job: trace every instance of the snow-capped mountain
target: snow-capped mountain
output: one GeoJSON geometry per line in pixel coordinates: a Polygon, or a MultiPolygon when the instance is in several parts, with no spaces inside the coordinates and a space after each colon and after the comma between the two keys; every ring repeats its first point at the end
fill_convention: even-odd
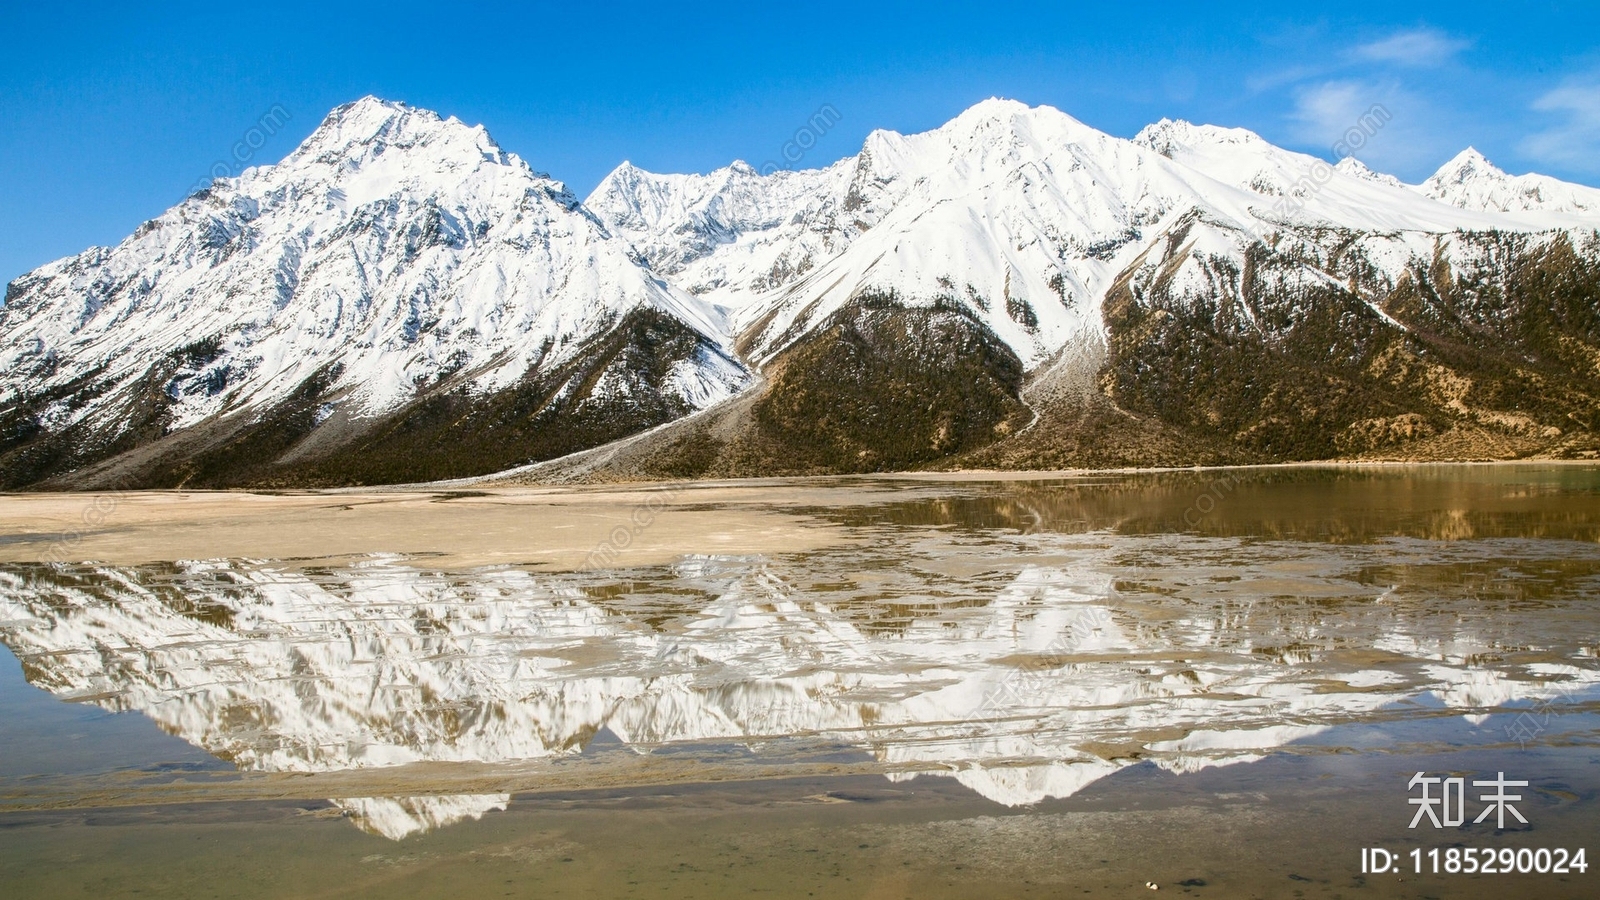
{"type": "Polygon", "coordinates": [[[27,274],[11,283],[0,319],[0,405],[31,409],[31,428],[51,433],[84,432],[76,440],[124,448],[128,432],[145,427],[150,437],[228,418],[259,418],[300,397],[315,404],[315,424],[350,435],[443,387],[471,398],[491,397],[578,362],[631,316],[652,315],[679,326],[695,346],[671,358],[647,385],[637,371],[573,369],[551,395],[604,404],[643,391],[670,398],[679,412],[716,403],[742,387],[748,375],[726,350],[729,336],[718,310],[654,276],[561,185],[497,146],[483,128],[370,97],[336,109],[287,159],[219,181],[143,226],[115,248],[95,248],[27,274]]]}
{"type": "MultiPolygon", "coordinates": [[[[1578,203],[1501,212],[1442,202],[1350,158],[1336,164],[1278,147],[1246,130],[1161,120],[1127,141],[1102,133],[1053,108],[989,99],[926,134],[872,133],[859,154],[823,169],[761,176],[741,163],[706,176],[652,175],[624,165],[585,202],[678,284],[728,308],[747,360],[776,374],[751,412],[668,437],[697,445],[743,429],[760,435],[731,443],[730,456],[782,467],[797,456],[758,448],[822,442],[805,472],[891,465],[875,445],[902,442],[895,465],[921,465],[986,440],[1030,445],[993,465],[1082,464],[1053,450],[1078,435],[1026,427],[1003,402],[960,414],[980,427],[952,440],[953,419],[912,409],[933,401],[956,353],[990,360],[954,377],[981,393],[1020,395],[1004,357],[1013,356],[1031,392],[1069,381],[1077,398],[1103,391],[1126,413],[1134,395],[1194,364],[1161,360],[1189,342],[1216,349],[1209,332],[1221,331],[1235,348],[1304,341],[1294,380],[1318,383],[1316,353],[1342,360],[1416,351],[1417,330],[1396,300],[1416,288],[1433,291],[1440,264],[1472,279],[1437,286],[1471,291],[1510,272],[1511,255],[1559,266],[1563,245],[1591,255],[1596,217],[1578,203]],[[1193,318],[1149,347],[1135,321],[1158,310],[1193,318]],[[926,372],[916,384],[883,382],[884,370],[926,372]],[[903,335],[937,333],[945,339],[914,347],[903,335]],[[1307,330],[1307,322],[1327,318],[1343,333],[1307,330]],[[1121,382],[1105,366],[1128,370],[1121,382]]],[[[1421,384],[1313,426],[1325,442],[1314,448],[1302,437],[1262,437],[1257,422],[1239,422],[1210,442],[1169,434],[1160,450],[1120,450],[1104,463],[1169,461],[1171,447],[1204,447],[1213,461],[1336,455],[1372,442],[1338,433],[1370,419],[1372,434],[1433,435],[1455,427],[1511,422],[1524,433],[1557,434],[1591,419],[1589,389],[1575,386],[1575,404],[1531,417],[1519,407],[1482,410],[1432,389],[1428,413],[1402,411],[1421,384]]],[[[1218,428],[1222,410],[1257,410],[1276,434],[1325,403],[1303,397],[1278,409],[1265,397],[1213,397],[1218,385],[1162,384],[1157,428],[1218,428]],[[1189,422],[1197,401],[1222,407],[1189,422]]],[[[1500,299],[1441,297],[1475,343],[1521,311],[1487,312],[1500,299]]],[[[1553,364],[1584,379],[1578,358],[1534,361],[1530,344],[1511,367],[1553,364]]],[[[1482,345],[1496,354],[1527,336],[1482,345]]],[[[1358,380],[1374,377],[1371,365],[1348,373],[1358,380]]]]}
{"type": "Polygon", "coordinates": [[[654,175],[624,162],[582,203],[471,126],[370,97],[338,109],[288,158],[199,192],[122,242],[48,265],[11,283],[0,319],[0,462],[12,487],[58,476],[74,483],[356,483],[470,476],[591,448],[707,409],[692,434],[670,428],[640,451],[673,473],[867,470],[928,465],[996,442],[1022,446],[1004,465],[1080,464],[1056,451],[1082,433],[1053,430],[1047,408],[1062,391],[1133,417],[1151,440],[1097,462],[1173,462],[1172,447],[1199,448],[1189,461],[1318,458],[1401,444],[1463,427],[1505,429],[1543,441],[1600,430],[1600,397],[1582,348],[1600,341],[1581,326],[1600,242],[1600,191],[1539,176],[1508,176],[1469,151],[1421,186],[1407,186],[1348,157],[1337,164],[1277,147],[1250,131],[1162,119],[1129,140],[1105,134],[1056,109],[988,99],[924,134],[873,131],[858,154],[820,169],[762,174],[741,162],[705,175],[654,175]],[[1454,330],[1448,346],[1474,348],[1468,358],[1421,346],[1454,330]],[[1250,377],[1212,383],[1215,373],[1265,366],[1250,377]],[[1324,388],[1349,401],[1297,395],[1313,383],[1324,388]],[[1540,317],[1550,304],[1573,306],[1573,316],[1540,317]],[[1354,368],[1332,377],[1317,355],[1354,368]],[[1280,367],[1287,346],[1298,348],[1292,374],[1280,367]],[[1527,290],[1511,281],[1549,273],[1527,290]]]}
{"type": "MultiPolygon", "coordinates": [[[[1504,224],[1497,220],[1417,198],[1395,178],[1373,172],[1351,156],[1333,166],[1316,157],[1280,148],[1247,129],[1218,127],[1164,119],[1140,131],[1132,141],[1223,184],[1254,194],[1252,214],[1273,225],[1326,225],[1368,231],[1411,231],[1436,233],[1491,228],[1504,224]]],[[[1552,227],[1563,223],[1543,222],[1537,225],[1552,227]]],[[[1200,200],[1210,194],[1201,187],[1200,200]]]]}
{"type": "MultiPolygon", "coordinates": [[[[651,175],[625,165],[607,178],[585,203],[681,284],[730,307],[754,359],[762,363],[863,292],[891,293],[910,304],[942,303],[965,309],[998,335],[1031,369],[1069,341],[1097,330],[1097,298],[1116,271],[1117,251],[1138,243],[1135,233],[1155,225],[1183,202],[1182,175],[1138,148],[1089,128],[1057,111],[993,99],[979,104],[938,130],[909,136],[881,130],[870,134],[859,154],[821,170],[760,175],[741,163],[706,176],[651,175]]],[[[1227,214],[1246,214],[1237,197],[1228,197],[1227,214]]]]}
{"type": "Polygon", "coordinates": [[[779,171],[763,177],[742,160],[705,175],[661,175],[645,172],[626,162],[609,174],[584,202],[618,234],[630,240],[655,271],[700,298],[735,305],[748,297],[788,283],[844,249],[854,238],[877,221],[862,180],[872,187],[869,157],[864,177],[858,160],[850,159],[821,170],[779,171]]]}
{"type": "Polygon", "coordinates": [[[1600,219],[1600,189],[1570,183],[1535,173],[1513,176],[1495,166],[1474,148],[1468,147],[1414,189],[1426,196],[1463,209],[1502,213],[1560,213],[1600,219]]]}
{"type": "MultiPolygon", "coordinates": [[[[1095,340],[1101,327],[1098,304],[1110,283],[1184,216],[1194,214],[1221,231],[1209,238],[1214,250],[1235,243],[1232,253],[1285,226],[1334,227],[1416,237],[1394,255],[1401,263],[1438,234],[1506,228],[1529,230],[1574,226],[1571,217],[1522,218],[1516,221],[1434,201],[1350,158],[1334,167],[1314,157],[1278,148],[1249,131],[1162,120],[1127,141],[1104,134],[1053,108],[989,99],[938,129],[911,136],[874,131],[859,154],[822,169],[761,176],[742,162],[706,175],[654,175],[624,163],[585,202],[679,286],[731,308],[754,361],[761,364],[862,292],[893,293],[911,304],[942,302],[963,307],[989,328],[1032,370],[1074,340],[1095,340]]],[[[1585,212],[1551,206],[1549,212],[1585,212]]]]}

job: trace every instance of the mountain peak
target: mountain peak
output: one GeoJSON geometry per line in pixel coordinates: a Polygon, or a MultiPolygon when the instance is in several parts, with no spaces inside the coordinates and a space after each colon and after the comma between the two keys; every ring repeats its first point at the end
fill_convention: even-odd
{"type": "Polygon", "coordinates": [[[335,120],[344,121],[377,117],[386,118],[410,112],[424,114],[437,119],[437,114],[427,110],[416,110],[401,101],[385,100],[374,95],[368,94],[358,99],[340,105],[331,110],[325,117],[324,124],[335,120]]]}
{"type": "Polygon", "coordinates": [[[650,175],[647,171],[640,168],[630,161],[625,159],[611,170],[601,181],[602,185],[610,183],[625,184],[631,184],[650,175]]]}
{"type": "Polygon", "coordinates": [[[1192,134],[1194,126],[1186,120],[1162,117],[1159,121],[1146,126],[1135,135],[1132,142],[1146,147],[1170,159],[1179,149],[1187,144],[1186,138],[1192,134]]]}
{"type": "Polygon", "coordinates": [[[1133,143],[1143,146],[1169,158],[1173,158],[1182,151],[1200,147],[1255,144],[1266,145],[1266,140],[1254,132],[1243,128],[1208,125],[1197,125],[1186,120],[1164,118],[1143,128],[1133,139],[1133,143]]]}
{"type": "Polygon", "coordinates": [[[337,106],[328,113],[320,124],[307,139],[305,143],[325,143],[343,138],[344,142],[369,142],[377,140],[401,127],[437,128],[447,122],[431,110],[415,109],[402,102],[384,100],[371,94],[357,100],[337,106]]]}
{"type": "Polygon", "coordinates": [[[1374,171],[1354,156],[1346,156],[1338,161],[1333,168],[1339,172],[1362,180],[1394,187],[1402,187],[1402,183],[1394,176],[1374,171]]]}
{"type": "Polygon", "coordinates": [[[1536,173],[1512,175],[1496,166],[1474,148],[1469,146],[1446,163],[1416,189],[1425,195],[1461,208],[1494,212],[1551,212],[1590,217],[1600,210],[1600,189],[1566,182],[1536,173]]]}
{"type": "Polygon", "coordinates": [[[936,130],[936,132],[962,132],[983,133],[992,123],[1007,128],[1015,129],[1017,122],[1028,123],[1023,127],[1032,127],[1043,123],[1079,127],[1083,124],[1061,110],[1047,105],[1032,106],[1017,100],[992,97],[976,103],[936,130]]]}
{"type": "Polygon", "coordinates": [[[332,109],[308,138],[287,158],[285,163],[353,161],[358,166],[393,149],[429,148],[431,153],[460,162],[484,161],[510,166],[515,158],[501,149],[482,125],[469,126],[453,116],[445,118],[432,111],[368,95],[332,109]]]}
{"type": "Polygon", "coordinates": [[[1473,147],[1469,146],[1446,163],[1432,176],[1428,179],[1427,183],[1440,185],[1461,184],[1484,178],[1499,180],[1507,177],[1507,173],[1497,167],[1473,147]]]}
{"type": "Polygon", "coordinates": [[[1025,113],[1035,109],[1016,99],[990,97],[974,104],[962,113],[989,117],[1025,113]]]}

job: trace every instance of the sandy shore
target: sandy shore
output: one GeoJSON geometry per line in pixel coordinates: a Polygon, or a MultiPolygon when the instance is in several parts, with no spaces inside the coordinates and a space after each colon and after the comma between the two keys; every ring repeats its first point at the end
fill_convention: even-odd
{"type": "Polygon", "coordinates": [[[0,496],[0,562],[100,562],[129,565],[160,561],[219,558],[340,559],[380,553],[415,555],[445,568],[504,564],[537,565],[557,569],[664,564],[689,553],[748,554],[803,551],[850,541],[845,530],[797,513],[798,508],[841,500],[827,487],[657,486],[616,488],[514,488],[465,491],[395,490],[272,493],[228,492],[131,492],[112,494],[17,494],[0,496]]]}
{"type": "Polygon", "coordinates": [[[863,539],[849,528],[810,514],[811,510],[845,508],[914,496],[922,486],[931,495],[952,484],[1041,481],[1166,474],[1314,469],[1383,470],[1536,466],[1595,467],[1593,462],[1530,461],[1462,463],[1339,462],[1186,469],[1020,471],[969,471],[602,485],[420,485],[320,491],[153,491],[0,494],[0,563],[94,561],[120,565],[187,559],[246,558],[339,560],[385,552],[422,557],[448,569],[503,564],[535,565],[557,569],[659,565],[689,554],[762,554],[809,551],[863,539]]]}

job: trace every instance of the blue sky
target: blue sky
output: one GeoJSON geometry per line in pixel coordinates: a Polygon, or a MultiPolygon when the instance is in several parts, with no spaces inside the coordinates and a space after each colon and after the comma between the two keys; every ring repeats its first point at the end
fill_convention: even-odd
{"type": "Polygon", "coordinates": [[[485,124],[502,145],[584,193],[623,158],[655,171],[705,171],[735,159],[780,161],[783,144],[824,104],[841,117],[799,163],[818,166],[853,153],[874,127],[911,132],[935,127],[988,95],[1055,106],[1096,127],[1126,137],[1162,115],[1249,128],[1282,145],[1329,156],[1335,139],[1362,111],[1382,102],[1395,117],[1359,154],[1368,164],[1416,182],[1469,143],[1512,172],[1533,170],[1600,185],[1600,4],[1363,3],[1208,6],[1194,3],[982,4],[880,3],[530,5],[467,6],[391,3],[170,5],[158,11],[84,4],[70,11],[10,2],[0,11],[0,281],[91,245],[113,243],[182,198],[271,109],[290,117],[250,162],[281,159],[335,105],[371,93],[485,124]]]}

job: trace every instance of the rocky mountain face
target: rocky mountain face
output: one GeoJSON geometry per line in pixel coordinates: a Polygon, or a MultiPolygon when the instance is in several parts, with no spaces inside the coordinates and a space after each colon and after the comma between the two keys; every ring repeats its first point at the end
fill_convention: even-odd
{"type": "Polygon", "coordinates": [[[1044,467],[1277,461],[1342,457],[1455,458],[1593,455],[1600,447],[1600,191],[1536,175],[1508,176],[1470,150],[1415,187],[1346,159],[1336,165],[1276,147],[1249,131],[1163,120],[1124,141],[1050,108],[990,99],[926,134],[871,133],[859,154],[822,169],[761,175],[741,162],[705,175],[655,175],[624,162],[583,203],[493,144],[481,129],[371,98],[339,109],[288,159],[203,190],[122,242],[46,266],[11,283],[0,325],[0,465],[6,485],[365,483],[463,477],[537,462],[529,477],[669,477],[865,471],[948,466],[1044,467]]]}

